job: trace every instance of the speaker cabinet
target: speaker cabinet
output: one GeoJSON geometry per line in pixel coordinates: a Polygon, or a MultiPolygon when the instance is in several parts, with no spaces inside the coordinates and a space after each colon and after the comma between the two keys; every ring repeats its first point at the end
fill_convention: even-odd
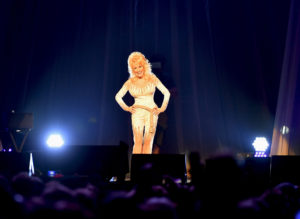
{"type": "Polygon", "coordinates": [[[43,174],[48,174],[48,171],[55,171],[60,173],[64,175],[93,175],[97,174],[102,176],[104,178],[108,178],[114,176],[125,176],[129,171],[128,148],[124,146],[118,145],[117,146],[111,145],[105,146],[99,145],[91,146],[85,145],[80,146],[66,146],[62,148],[50,148],[43,151],[38,151],[33,153],[33,157],[35,168],[43,174]]]}
{"type": "Polygon", "coordinates": [[[288,182],[296,184],[300,184],[300,176],[298,168],[300,167],[300,156],[272,156],[271,163],[272,161],[271,170],[271,181],[273,185],[280,184],[278,183],[284,182],[288,182]]]}
{"type": "Polygon", "coordinates": [[[262,157],[264,158],[256,157],[245,158],[245,164],[243,170],[243,174],[245,186],[245,191],[246,189],[250,196],[251,195],[257,195],[257,196],[263,193],[270,185],[270,176],[271,162],[271,158],[269,157],[262,157]]]}
{"type": "Polygon", "coordinates": [[[28,173],[29,169],[29,164],[30,154],[28,153],[7,152],[6,152],[0,152],[0,173],[9,177],[20,172],[27,171],[28,173]]]}
{"type": "Polygon", "coordinates": [[[174,178],[179,179],[183,182],[187,181],[186,180],[186,171],[185,154],[133,154],[131,160],[131,172],[130,170],[131,181],[136,182],[140,180],[144,176],[143,171],[146,171],[148,165],[156,176],[160,176],[167,175],[174,178]]]}

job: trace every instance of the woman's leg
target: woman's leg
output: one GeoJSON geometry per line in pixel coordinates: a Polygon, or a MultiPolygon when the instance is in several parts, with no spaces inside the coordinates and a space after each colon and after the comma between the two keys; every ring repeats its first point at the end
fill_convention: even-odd
{"type": "Polygon", "coordinates": [[[150,130],[150,115],[151,115],[148,111],[147,114],[145,124],[144,144],[142,152],[144,154],[152,154],[153,142],[156,130],[157,123],[158,117],[158,116],[153,115],[153,129],[151,133],[150,130]]]}
{"type": "Polygon", "coordinates": [[[132,125],[134,141],[133,152],[131,153],[136,154],[141,154],[142,152],[143,138],[144,126],[145,128],[144,119],[143,113],[142,111],[137,109],[137,111],[133,114],[132,115],[132,125]]]}

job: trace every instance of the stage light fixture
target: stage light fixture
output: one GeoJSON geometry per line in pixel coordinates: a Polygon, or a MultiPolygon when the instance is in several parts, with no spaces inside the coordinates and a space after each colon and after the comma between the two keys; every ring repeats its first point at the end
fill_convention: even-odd
{"type": "Polygon", "coordinates": [[[50,177],[54,177],[56,175],[56,171],[52,170],[49,170],[48,173],[49,178],[50,177]]]}
{"type": "Polygon", "coordinates": [[[266,138],[264,137],[256,137],[256,138],[252,144],[255,150],[255,154],[254,157],[267,157],[266,153],[267,147],[268,149],[269,144],[266,138]]]}
{"type": "Polygon", "coordinates": [[[12,148],[4,148],[0,151],[3,152],[12,152],[13,151],[12,148]]]}
{"type": "Polygon", "coordinates": [[[283,135],[287,135],[289,132],[289,127],[284,125],[283,125],[281,129],[280,130],[281,134],[283,135]]]}
{"type": "Polygon", "coordinates": [[[63,146],[64,145],[64,141],[61,135],[59,134],[53,134],[49,136],[47,140],[47,145],[52,148],[58,148],[63,146]]]}

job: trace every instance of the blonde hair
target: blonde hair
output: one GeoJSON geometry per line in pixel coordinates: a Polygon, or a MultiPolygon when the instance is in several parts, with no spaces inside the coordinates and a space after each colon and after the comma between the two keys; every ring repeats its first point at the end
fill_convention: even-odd
{"type": "Polygon", "coordinates": [[[152,71],[150,62],[145,57],[142,53],[135,51],[130,54],[128,58],[128,66],[129,78],[133,78],[134,76],[133,72],[132,71],[132,65],[135,63],[140,63],[144,68],[145,72],[145,76],[154,74],[152,72],[152,71]]]}

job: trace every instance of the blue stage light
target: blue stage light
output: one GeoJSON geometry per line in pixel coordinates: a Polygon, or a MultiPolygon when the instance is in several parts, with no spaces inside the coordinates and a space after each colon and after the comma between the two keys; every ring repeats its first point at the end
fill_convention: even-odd
{"type": "Polygon", "coordinates": [[[52,148],[58,148],[63,146],[64,145],[64,141],[61,135],[59,134],[52,134],[48,137],[47,141],[47,145],[52,148]]]}
{"type": "Polygon", "coordinates": [[[256,138],[252,144],[255,150],[255,155],[253,156],[258,157],[267,157],[266,152],[267,148],[268,150],[269,144],[266,138],[264,137],[256,137],[256,138]]]}

